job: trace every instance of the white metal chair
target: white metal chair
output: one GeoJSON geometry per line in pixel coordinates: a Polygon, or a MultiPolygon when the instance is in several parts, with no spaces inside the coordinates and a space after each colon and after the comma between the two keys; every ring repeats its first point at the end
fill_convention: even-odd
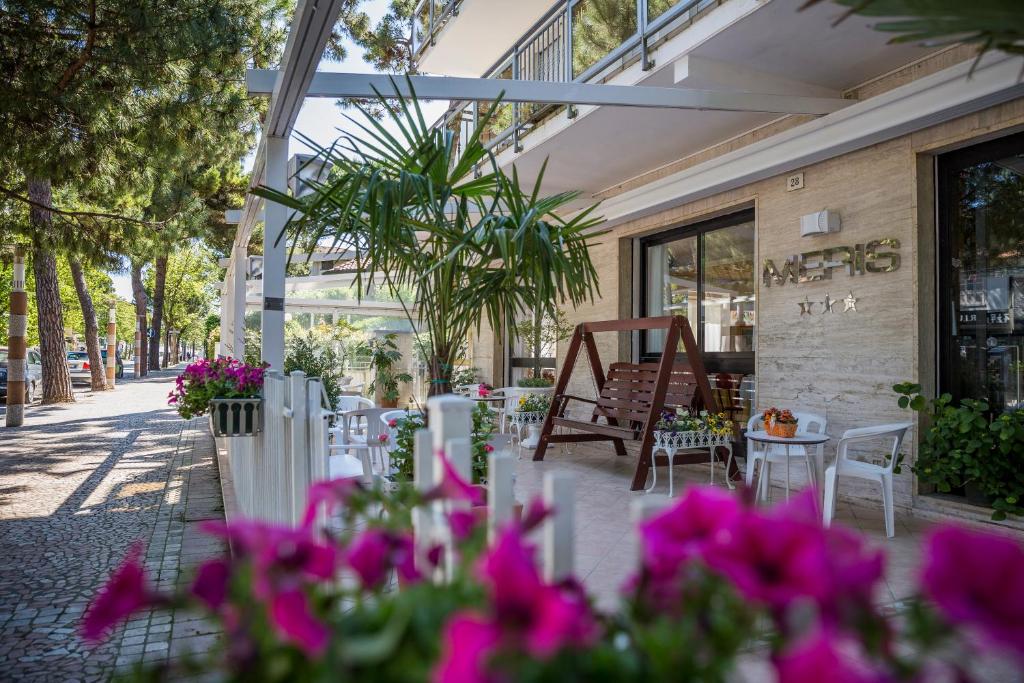
{"type": "MultiPolygon", "coordinates": [[[[381,434],[388,435],[386,423],[381,420],[381,415],[389,410],[376,408],[346,411],[340,418],[340,426],[330,428],[329,432],[335,441],[329,445],[328,452],[331,457],[342,454],[350,454],[358,457],[365,472],[367,461],[372,473],[374,456],[375,454],[380,463],[379,473],[387,474],[387,463],[385,457],[387,443],[380,441],[381,434]]],[[[349,466],[355,467],[350,461],[349,466]]],[[[335,466],[331,465],[332,473],[335,466]]]]}
{"type": "Polygon", "coordinates": [[[507,425],[508,418],[517,408],[519,399],[523,396],[529,394],[550,395],[554,395],[554,387],[503,387],[492,392],[506,399],[499,410],[499,433],[505,433],[507,425]]]}
{"type": "Polygon", "coordinates": [[[385,445],[385,450],[389,453],[395,449],[395,439],[397,435],[397,427],[393,428],[389,425],[392,420],[400,420],[408,416],[420,416],[421,412],[417,410],[395,409],[382,412],[380,419],[384,426],[385,433],[389,435],[388,441],[385,445]]]}
{"type": "Polygon", "coordinates": [[[896,423],[877,426],[851,429],[844,432],[838,444],[835,462],[825,470],[825,493],[823,519],[825,526],[829,526],[835,513],[836,501],[838,497],[838,480],[840,476],[858,478],[878,482],[881,488],[886,534],[890,539],[895,535],[892,479],[902,442],[913,423],[896,423]],[[887,441],[892,439],[892,446],[881,465],[857,459],[849,451],[851,445],[872,442],[887,441]]]}
{"type": "Polygon", "coordinates": [[[372,399],[357,395],[342,395],[337,398],[335,409],[339,415],[350,411],[377,407],[372,399]]]}
{"type": "MultiPolygon", "coordinates": [[[[755,500],[767,499],[769,494],[772,463],[786,465],[787,446],[771,444],[757,451],[753,446],[753,442],[748,441],[747,462],[745,479],[748,487],[752,484],[755,467],[759,462],[761,466],[755,500]]],[[[795,412],[794,416],[798,419],[797,433],[825,434],[827,426],[827,419],[811,413],[795,412]]],[[[808,447],[799,445],[788,446],[788,458],[804,458],[810,482],[814,485],[817,481],[816,469],[808,447]]],[[[747,431],[763,431],[763,413],[758,411],[748,419],[747,431]]],[[[788,495],[790,482],[787,474],[786,489],[788,495]]],[[[823,444],[815,447],[823,448],[823,444]]]]}

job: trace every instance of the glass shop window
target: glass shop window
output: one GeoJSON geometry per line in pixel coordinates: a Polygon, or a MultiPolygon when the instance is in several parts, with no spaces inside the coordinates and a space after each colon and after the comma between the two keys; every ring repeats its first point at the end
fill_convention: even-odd
{"type": "Polygon", "coordinates": [[[1019,134],[939,156],[939,269],[940,389],[958,398],[986,399],[995,412],[1024,408],[1024,224],[1024,134],[1019,134]]]}
{"type": "MultiPolygon", "coordinates": [[[[641,241],[642,294],[641,309],[645,316],[682,315],[687,318],[721,404],[729,406],[734,419],[747,419],[753,404],[754,378],[754,332],[756,324],[756,283],[754,263],[754,211],[748,210],[646,238],[641,241]]],[[[664,350],[665,331],[656,330],[643,333],[640,342],[642,360],[659,359],[664,350]]],[[[684,349],[681,343],[675,352],[684,358],[684,349]]]]}

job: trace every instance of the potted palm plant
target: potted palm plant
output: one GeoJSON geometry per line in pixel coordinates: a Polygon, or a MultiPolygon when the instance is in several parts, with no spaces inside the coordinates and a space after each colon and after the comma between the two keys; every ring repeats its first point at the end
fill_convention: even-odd
{"type": "Polygon", "coordinates": [[[400,383],[408,383],[414,380],[409,373],[400,370],[396,367],[402,357],[397,344],[397,334],[390,333],[370,340],[366,343],[365,354],[369,356],[370,367],[374,370],[374,378],[368,386],[368,390],[372,396],[375,396],[380,406],[393,408],[397,406],[400,395],[400,383]]]}
{"type": "Polygon", "coordinates": [[[374,105],[385,113],[382,122],[371,116],[359,135],[347,134],[343,140],[316,153],[334,168],[329,179],[304,197],[292,197],[264,186],[256,189],[258,195],[297,210],[286,229],[302,242],[330,242],[338,249],[359,252],[361,264],[353,286],[359,297],[369,289],[375,274],[386,273],[385,285],[401,303],[410,322],[424,333],[431,394],[448,393],[460,345],[486,319],[493,330],[514,329],[516,311],[539,311],[540,315],[554,316],[560,303],[578,304],[593,299],[598,279],[588,248],[600,235],[592,206],[581,211],[569,211],[579,192],[542,196],[543,166],[531,189],[525,191],[515,170],[506,175],[480,138],[492,116],[486,112],[462,144],[453,145],[453,130],[428,126],[413,91],[408,99],[379,97],[374,105]],[[415,291],[416,302],[402,300],[401,292],[415,291]]]}

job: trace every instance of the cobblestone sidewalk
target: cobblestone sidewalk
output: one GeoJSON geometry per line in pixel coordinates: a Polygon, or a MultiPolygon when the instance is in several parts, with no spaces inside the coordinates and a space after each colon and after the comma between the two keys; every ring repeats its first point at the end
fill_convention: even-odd
{"type": "Polygon", "coordinates": [[[200,561],[221,551],[218,543],[196,531],[200,520],[224,518],[212,440],[201,422],[184,422],[165,405],[173,374],[166,372],[137,381],[121,382],[115,392],[82,395],[79,403],[67,406],[36,406],[27,411],[25,426],[13,431],[0,426],[0,681],[80,681],[107,680],[116,666],[169,658],[186,650],[201,651],[214,636],[212,627],[196,619],[175,619],[169,615],[146,615],[132,621],[101,647],[89,648],[77,638],[78,623],[90,598],[137,540],[145,543],[147,571],[160,587],[170,587],[200,561]]]}

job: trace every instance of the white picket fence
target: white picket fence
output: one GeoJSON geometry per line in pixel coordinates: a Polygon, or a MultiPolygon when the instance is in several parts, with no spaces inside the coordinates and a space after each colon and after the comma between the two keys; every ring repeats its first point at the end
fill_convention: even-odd
{"type": "MultiPolygon", "coordinates": [[[[328,420],[331,413],[322,407],[320,382],[293,371],[287,378],[277,373],[267,374],[264,386],[264,429],[258,436],[225,438],[239,511],[246,517],[294,525],[303,517],[309,485],[328,477],[328,420]]],[[[428,399],[429,427],[416,433],[414,452],[414,485],[424,492],[442,481],[444,472],[440,456],[442,452],[463,479],[471,482],[471,438],[473,401],[451,394],[428,399]]],[[[545,504],[555,510],[540,530],[543,573],[548,580],[559,580],[573,573],[574,478],[569,472],[546,472],[541,493],[545,504]]],[[[516,458],[508,451],[498,450],[490,455],[488,479],[488,527],[490,535],[513,518],[516,501],[514,486],[516,458]]],[[[470,505],[462,501],[440,501],[413,512],[419,557],[440,543],[449,555],[454,550],[446,514],[456,507],[470,505]]],[[[455,562],[443,562],[435,580],[445,580],[455,562]]]]}
{"type": "Polygon", "coordinates": [[[236,500],[241,514],[245,517],[296,525],[305,510],[307,490],[311,484],[327,477],[327,431],[330,412],[322,408],[322,384],[316,379],[307,379],[302,372],[293,372],[287,378],[278,373],[267,373],[264,384],[264,423],[262,433],[249,437],[234,437],[225,439],[236,500]]]}

